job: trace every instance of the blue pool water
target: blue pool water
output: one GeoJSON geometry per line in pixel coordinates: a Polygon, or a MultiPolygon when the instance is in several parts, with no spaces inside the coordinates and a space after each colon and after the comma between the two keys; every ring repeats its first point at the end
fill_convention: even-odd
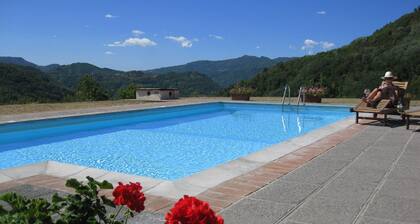
{"type": "Polygon", "coordinates": [[[195,105],[182,106],[127,112],[46,120],[0,125],[0,169],[13,167],[50,160],[138,175],[170,180],[178,179],[238,158],[337,121],[350,116],[349,110],[345,107],[307,106],[298,108],[294,106],[286,106],[282,109],[281,105],[261,104],[221,103],[208,103],[195,105]]]}

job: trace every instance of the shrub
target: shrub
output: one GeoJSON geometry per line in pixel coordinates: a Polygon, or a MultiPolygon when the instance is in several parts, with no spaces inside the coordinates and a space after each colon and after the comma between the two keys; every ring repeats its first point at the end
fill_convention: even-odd
{"type": "Polygon", "coordinates": [[[326,95],[327,88],[323,87],[307,87],[304,89],[304,93],[308,96],[312,96],[321,97],[326,95]]]}
{"type": "Polygon", "coordinates": [[[247,87],[236,86],[234,87],[229,91],[230,95],[244,95],[249,96],[253,94],[254,93],[254,89],[247,87]]]}

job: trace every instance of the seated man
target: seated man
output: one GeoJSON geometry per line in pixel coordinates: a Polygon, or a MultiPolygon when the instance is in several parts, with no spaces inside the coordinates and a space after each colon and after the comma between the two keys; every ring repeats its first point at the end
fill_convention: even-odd
{"type": "Polygon", "coordinates": [[[399,92],[399,88],[391,83],[396,79],[390,71],[387,71],[382,79],[384,80],[380,87],[374,89],[367,97],[363,98],[363,101],[367,103],[368,106],[372,107],[376,107],[380,100],[384,99],[388,99],[392,101],[391,102],[387,107],[391,107],[391,108],[396,106],[398,102],[399,92]]]}

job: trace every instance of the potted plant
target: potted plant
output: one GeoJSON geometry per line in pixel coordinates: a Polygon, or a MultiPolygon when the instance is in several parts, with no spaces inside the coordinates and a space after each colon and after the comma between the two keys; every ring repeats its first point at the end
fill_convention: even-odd
{"type": "Polygon", "coordinates": [[[255,91],[251,88],[247,87],[236,86],[229,91],[229,92],[231,96],[232,100],[240,100],[249,101],[251,94],[255,91]]]}
{"type": "Polygon", "coordinates": [[[316,103],[321,103],[322,99],[326,92],[326,88],[321,86],[322,87],[307,87],[304,89],[305,97],[305,102],[316,103]]]}

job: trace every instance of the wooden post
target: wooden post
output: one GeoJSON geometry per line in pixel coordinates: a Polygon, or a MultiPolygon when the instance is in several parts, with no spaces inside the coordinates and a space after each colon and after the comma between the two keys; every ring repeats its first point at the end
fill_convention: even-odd
{"type": "Polygon", "coordinates": [[[385,112],[384,117],[384,126],[386,126],[387,122],[387,114],[385,112]]]}
{"type": "Polygon", "coordinates": [[[409,130],[410,120],[410,116],[407,115],[406,118],[406,129],[409,130]]]}
{"type": "Polygon", "coordinates": [[[356,112],[356,124],[360,123],[359,122],[359,112],[356,112]]]}

